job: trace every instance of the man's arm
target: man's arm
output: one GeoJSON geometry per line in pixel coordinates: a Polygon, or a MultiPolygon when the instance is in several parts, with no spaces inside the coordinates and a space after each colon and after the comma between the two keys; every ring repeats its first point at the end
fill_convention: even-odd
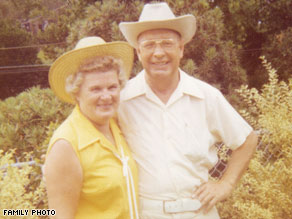
{"type": "Polygon", "coordinates": [[[212,208],[213,208],[216,203],[225,199],[228,197],[248,166],[249,162],[253,155],[256,149],[257,143],[257,135],[254,131],[249,134],[244,143],[238,148],[234,150],[229,160],[227,168],[224,174],[220,180],[216,182],[210,181],[202,184],[194,193],[193,198],[197,198],[201,202],[202,206],[198,211],[202,210],[206,213],[212,208]]]}

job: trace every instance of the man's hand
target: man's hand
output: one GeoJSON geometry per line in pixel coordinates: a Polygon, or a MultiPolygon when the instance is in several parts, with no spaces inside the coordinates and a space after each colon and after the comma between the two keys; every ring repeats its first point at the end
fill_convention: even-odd
{"type": "Polygon", "coordinates": [[[226,182],[222,181],[214,182],[215,181],[210,181],[205,183],[204,183],[196,189],[192,197],[197,199],[201,202],[202,206],[201,208],[196,211],[198,212],[203,211],[203,213],[207,213],[209,211],[214,207],[216,203],[221,201],[227,198],[231,193],[233,189],[232,185],[226,182]]]}
{"type": "Polygon", "coordinates": [[[197,189],[192,197],[197,199],[201,202],[202,206],[198,211],[202,211],[206,213],[213,207],[214,207],[216,203],[225,199],[230,195],[233,189],[237,183],[240,179],[247,167],[252,156],[256,149],[257,143],[257,134],[253,130],[249,135],[241,146],[234,150],[228,162],[227,168],[224,173],[221,179],[217,182],[211,181],[204,183],[200,186],[197,189]]]}

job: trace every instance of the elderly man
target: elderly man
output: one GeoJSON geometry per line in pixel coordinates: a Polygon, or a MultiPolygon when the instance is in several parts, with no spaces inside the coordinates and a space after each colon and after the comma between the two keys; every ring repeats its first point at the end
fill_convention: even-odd
{"type": "Polygon", "coordinates": [[[220,218],[214,204],[224,199],[230,194],[246,168],[255,150],[257,143],[257,137],[253,130],[231,106],[217,89],[203,82],[188,75],[179,68],[180,61],[183,56],[184,45],[191,40],[195,33],[196,27],[196,21],[193,15],[175,17],[171,10],[166,3],[145,4],[138,22],[123,22],[119,25],[121,31],[129,43],[136,49],[138,57],[144,68],[137,76],[129,81],[122,93],[119,114],[119,122],[139,167],[139,190],[140,196],[141,218],[207,218],[211,219],[220,218]],[[222,141],[234,151],[222,178],[218,181],[208,181],[208,171],[215,165],[218,160],[214,143],[222,141]]]}

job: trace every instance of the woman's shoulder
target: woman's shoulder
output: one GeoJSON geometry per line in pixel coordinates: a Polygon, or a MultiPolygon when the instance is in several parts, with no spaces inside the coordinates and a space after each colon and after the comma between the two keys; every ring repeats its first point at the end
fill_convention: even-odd
{"type": "Polygon", "coordinates": [[[76,151],[77,153],[77,138],[74,127],[74,124],[71,117],[69,116],[54,132],[50,140],[47,151],[49,152],[54,144],[58,141],[60,140],[64,140],[72,146],[75,152],[76,151]]]}

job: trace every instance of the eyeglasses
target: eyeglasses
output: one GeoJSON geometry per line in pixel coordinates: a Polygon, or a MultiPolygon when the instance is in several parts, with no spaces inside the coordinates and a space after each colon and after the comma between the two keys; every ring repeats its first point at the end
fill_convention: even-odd
{"type": "Polygon", "coordinates": [[[141,42],[139,46],[146,51],[150,52],[154,51],[154,50],[158,44],[159,44],[161,48],[165,51],[171,50],[171,49],[175,48],[176,44],[176,41],[173,39],[161,39],[157,40],[146,40],[141,42]]]}

